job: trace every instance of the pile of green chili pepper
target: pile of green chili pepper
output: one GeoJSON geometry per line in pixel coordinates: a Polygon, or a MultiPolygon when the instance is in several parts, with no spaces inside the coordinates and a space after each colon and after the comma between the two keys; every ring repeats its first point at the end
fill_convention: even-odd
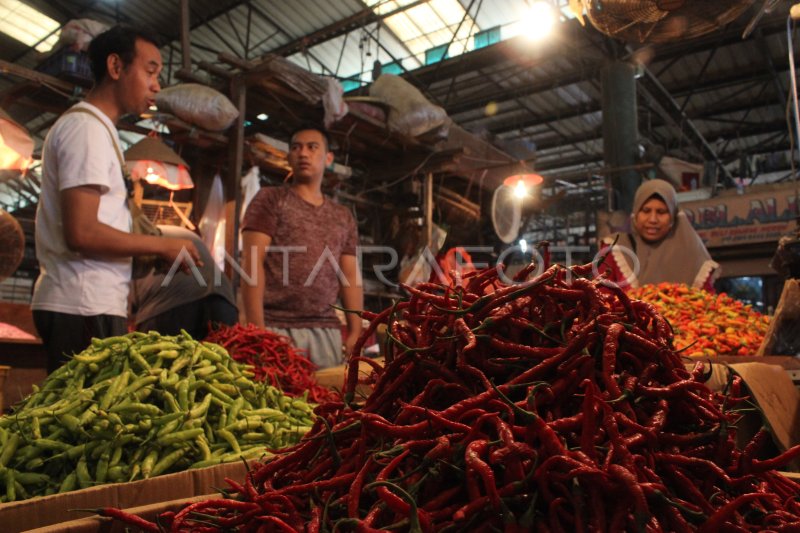
{"type": "Polygon", "coordinates": [[[114,482],[130,481],[182,470],[267,455],[266,448],[275,449],[296,443],[313,423],[312,407],[302,398],[290,398],[271,386],[251,381],[252,370],[233,361],[221,346],[193,340],[188,334],[166,337],[153,332],[93,340],[90,346],[46,378],[41,387],[15,407],[12,413],[0,418],[0,501],[11,501],[114,482]]]}
{"type": "Polygon", "coordinates": [[[706,388],[703,362],[688,371],[674,347],[670,326],[648,303],[628,299],[625,293],[588,278],[592,266],[538,268],[532,264],[517,275],[515,284],[498,285],[498,270],[489,269],[465,275],[457,287],[428,283],[406,288],[411,297],[377,314],[362,313],[371,321],[353,355],[379,324],[387,324],[389,342],[384,363],[351,355],[342,402],[327,402],[314,409],[319,419],[298,445],[254,466],[241,483],[229,481],[229,490],[219,498],[195,503],[162,515],[158,523],[136,524],[148,531],[262,531],[268,532],[397,531],[541,532],[590,531],[797,531],[800,526],[800,486],[773,470],[800,455],[800,445],[772,459],[761,456],[768,433],[762,430],[745,449],[737,449],[735,425],[747,403],[740,379],[733,377],[724,395],[706,388]],[[356,395],[360,361],[372,365],[372,393],[363,399],[356,395]],[[493,284],[498,289],[485,295],[485,288],[493,284]]]}

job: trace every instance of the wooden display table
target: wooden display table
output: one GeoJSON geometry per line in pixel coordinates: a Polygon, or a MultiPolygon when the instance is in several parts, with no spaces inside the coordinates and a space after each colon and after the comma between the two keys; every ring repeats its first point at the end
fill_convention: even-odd
{"type": "Polygon", "coordinates": [[[7,338],[0,336],[0,365],[5,365],[11,367],[2,389],[2,402],[0,402],[0,412],[6,410],[12,405],[31,392],[33,384],[41,383],[46,376],[47,358],[41,340],[37,337],[30,306],[26,304],[7,302],[0,302],[0,322],[10,325],[35,338],[7,338]]]}
{"type": "Polygon", "coordinates": [[[47,357],[44,348],[40,339],[29,340],[25,339],[8,339],[0,338],[0,365],[5,365],[11,367],[7,375],[2,388],[2,402],[0,402],[0,410],[6,410],[12,405],[29,394],[32,390],[32,385],[41,383],[47,375],[46,366],[47,357]]]}
{"type": "Polygon", "coordinates": [[[752,362],[776,365],[784,368],[792,381],[800,387],[800,357],[790,356],[716,356],[712,357],[702,356],[692,356],[687,359],[693,360],[707,361],[713,364],[722,364],[727,365],[743,363],[752,363],[752,362]]]}

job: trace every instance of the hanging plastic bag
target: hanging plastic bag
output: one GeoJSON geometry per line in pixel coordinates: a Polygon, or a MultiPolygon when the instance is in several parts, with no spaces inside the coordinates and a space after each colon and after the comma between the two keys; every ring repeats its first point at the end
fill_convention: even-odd
{"type": "Polygon", "coordinates": [[[214,178],[203,215],[198,225],[202,240],[209,250],[215,262],[220,269],[224,269],[225,253],[225,203],[223,185],[220,176],[217,174],[214,178]]]}
{"type": "MultiPolygon", "coordinates": [[[[242,202],[239,215],[240,227],[249,204],[260,189],[260,174],[258,166],[253,166],[246,174],[242,176],[240,185],[241,189],[242,202]]],[[[239,251],[242,247],[242,243],[241,230],[239,236],[239,251]]]]}
{"type": "Polygon", "coordinates": [[[156,95],[156,104],[160,112],[169,113],[188,123],[210,131],[222,131],[227,129],[239,115],[239,111],[225,95],[213,88],[194,83],[184,83],[165,88],[156,95]]]}
{"type": "Polygon", "coordinates": [[[450,120],[442,107],[433,104],[415,87],[400,76],[389,74],[383,74],[370,86],[369,95],[377,98],[389,105],[390,109],[387,125],[389,129],[411,137],[416,137],[441,127],[446,138],[450,120]]]}
{"type": "Polygon", "coordinates": [[[324,112],[324,124],[326,128],[330,128],[337,121],[343,117],[348,113],[348,104],[343,99],[343,88],[339,81],[333,78],[326,77],[326,90],[322,97],[324,112]]]}
{"type": "Polygon", "coordinates": [[[399,281],[410,286],[414,286],[422,282],[426,282],[432,280],[438,283],[442,283],[445,275],[437,261],[436,256],[446,240],[447,231],[435,223],[432,229],[431,237],[432,241],[430,247],[422,245],[410,255],[406,255],[401,259],[400,264],[399,281]]]}
{"type": "Polygon", "coordinates": [[[260,174],[258,166],[253,166],[241,179],[240,188],[241,186],[242,202],[239,219],[242,221],[246,210],[252,200],[261,188],[260,181],[260,174]]]}
{"type": "Polygon", "coordinates": [[[86,52],[92,39],[111,28],[107,24],[87,18],[70,20],[61,28],[58,40],[52,50],[57,50],[63,46],[68,47],[76,52],[86,52]]]}

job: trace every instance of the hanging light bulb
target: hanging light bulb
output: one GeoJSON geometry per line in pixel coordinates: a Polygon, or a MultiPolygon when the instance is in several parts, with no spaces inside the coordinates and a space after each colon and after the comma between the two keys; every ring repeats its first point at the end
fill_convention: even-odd
{"type": "Polygon", "coordinates": [[[125,153],[126,165],[133,181],[143,180],[152,185],[158,185],[173,191],[193,188],[194,184],[189,174],[187,163],[176,153],[158,138],[148,136],[129,148],[125,153]]]}
{"type": "Polygon", "coordinates": [[[553,6],[548,2],[541,0],[532,4],[515,25],[514,33],[525,36],[529,41],[539,41],[547,37],[552,31],[557,21],[557,14],[553,6]]]}
{"type": "Polygon", "coordinates": [[[525,182],[519,179],[514,187],[514,193],[517,198],[524,198],[527,194],[527,188],[525,182]]]}
{"type": "Polygon", "coordinates": [[[152,166],[148,166],[144,178],[149,184],[157,184],[161,177],[153,170],[152,166]]]}
{"type": "Polygon", "coordinates": [[[541,175],[534,173],[518,173],[505,178],[503,184],[509,187],[513,188],[515,197],[524,198],[533,187],[543,182],[543,178],[541,175]]]}
{"type": "Polygon", "coordinates": [[[32,154],[34,146],[34,142],[27,132],[25,128],[14,121],[4,112],[0,108],[0,169],[7,170],[18,170],[24,173],[32,161],[32,154]]]}

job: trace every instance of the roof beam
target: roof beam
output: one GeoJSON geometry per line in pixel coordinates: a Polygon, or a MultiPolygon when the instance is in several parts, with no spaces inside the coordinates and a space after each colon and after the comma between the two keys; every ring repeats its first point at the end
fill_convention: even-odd
{"type": "Polygon", "coordinates": [[[764,58],[767,64],[779,98],[776,104],[783,107],[787,101],[786,93],[774,60],[767,44],[761,28],[756,28],[756,36],[760,51],[764,58]]]}
{"type": "MultiPolygon", "coordinates": [[[[723,47],[743,43],[754,38],[752,36],[747,39],[742,40],[742,26],[731,24],[719,32],[714,32],[692,39],[675,41],[671,43],[661,43],[653,47],[655,54],[649,64],[653,65],[663,60],[679,59],[692,54],[699,50],[707,50],[717,46],[723,47]]],[[[768,17],[764,17],[759,24],[759,28],[764,36],[786,33],[786,11],[778,9],[768,17]]]]}
{"type": "MultiPolygon", "coordinates": [[[[600,104],[593,102],[589,102],[585,105],[556,111],[547,116],[539,117],[534,120],[523,122],[510,119],[502,123],[493,125],[489,130],[496,135],[501,135],[506,132],[515,131],[539,125],[548,122],[555,122],[579,117],[583,115],[602,111],[600,104]]],[[[721,115],[729,115],[745,111],[754,108],[774,106],[774,101],[770,98],[763,98],[755,101],[739,101],[731,104],[725,103],[703,109],[701,113],[689,115],[691,120],[711,120],[721,115]]],[[[564,141],[554,139],[541,142],[535,140],[535,134],[522,132],[516,135],[503,138],[506,140],[529,137],[534,139],[538,150],[564,145],[564,141]]],[[[595,130],[567,138],[568,143],[588,141],[601,138],[599,128],[595,130]]],[[[656,117],[651,123],[651,127],[660,127],[668,124],[660,117],[656,117]]]]}
{"type": "MultiPolygon", "coordinates": [[[[774,122],[763,124],[758,124],[745,128],[732,127],[715,134],[715,138],[726,140],[741,139],[777,133],[782,133],[785,128],[785,122],[774,122]]],[[[592,141],[602,141],[602,133],[599,129],[594,133],[584,133],[569,137],[565,143],[556,139],[537,144],[538,151],[541,152],[548,149],[553,150],[563,146],[592,141]]],[[[535,165],[537,170],[544,171],[548,169],[594,161],[592,158],[585,159],[578,157],[571,159],[554,160],[553,162],[542,162],[537,158],[535,165]]],[[[788,142],[782,138],[779,142],[773,139],[760,144],[752,154],[763,153],[780,150],[784,148],[788,149],[788,142]]],[[[724,160],[731,154],[720,153],[720,159],[724,160]]],[[[539,157],[553,157],[553,154],[541,153],[539,157]]],[[[596,160],[601,161],[603,156],[597,153],[596,160]]],[[[740,149],[736,148],[734,156],[738,157],[740,149]]]]}
{"type": "MultiPolygon", "coordinates": [[[[596,62],[565,74],[561,78],[524,87],[505,88],[490,94],[481,94],[462,100],[447,108],[449,115],[455,115],[491,101],[499,103],[504,101],[532,95],[540,92],[570,85],[599,76],[600,69],[596,62]]],[[[694,79],[682,85],[670,87],[669,92],[676,97],[682,96],[687,98],[694,94],[748,81],[763,77],[767,79],[784,73],[789,69],[788,60],[783,60],[755,73],[751,72],[744,73],[740,70],[700,84],[694,79]]],[[[509,40],[463,55],[470,58],[470,73],[485,66],[509,60],[508,46],[502,47],[509,40]]],[[[653,69],[657,69],[658,62],[678,60],[687,54],[692,48],[673,46],[658,54],[651,64],[653,69]]],[[[429,77],[435,75],[435,69],[431,67],[417,69],[414,73],[417,80],[426,83],[429,77]]],[[[741,41],[740,37],[734,38],[729,35],[722,39],[718,38],[710,42],[717,46],[741,41]]],[[[538,61],[531,61],[514,68],[518,71],[532,67],[538,61]]],[[[474,78],[463,82],[466,87],[474,87],[474,78]]],[[[457,75],[457,66],[451,66],[448,75],[457,75]]],[[[454,63],[454,59],[444,61],[439,64],[454,63]]]]}
{"type": "Polygon", "coordinates": [[[490,93],[480,94],[471,98],[462,99],[446,107],[448,114],[452,116],[492,102],[500,103],[504,101],[527,97],[548,90],[569,86],[599,75],[599,67],[595,66],[587,70],[582,68],[567,73],[557,78],[551,78],[532,84],[519,87],[514,87],[497,90],[490,93]]]}
{"type": "MultiPolygon", "coordinates": [[[[275,22],[275,20],[262,10],[255,6],[251,6],[252,11],[265,20],[270,23],[273,27],[277,29],[283,34],[288,37],[292,37],[275,22]]],[[[312,54],[308,52],[308,56],[312,59],[318,64],[320,65],[323,70],[327,70],[331,76],[333,73],[325,64],[312,54]]],[[[277,54],[273,50],[270,54],[277,54]]],[[[267,57],[267,55],[263,55],[262,59],[267,57]]]]}
{"type": "MultiPolygon", "coordinates": [[[[468,99],[464,99],[447,108],[448,114],[453,117],[458,114],[472,110],[491,101],[500,104],[505,101],[531,96],[546,91],[566,87],[599,75],[599,67],[594,66],[588,71],[582,68],[565,74],[558,78],[522,87],[516,87],[479,95],[468,99]]],[[[740,70],[722,75],[699,84],[694,81],[670,87],[668,92],[676,98],[712,91],[741,84],[763,82],[772,79],[773,75],[768,68],[754,73],[744,73],[740,70]]],[[[782,62],[775,66],[778,74],[787,74],[789,66],[787,62],[782,62]]],[[[560,117],[569,117],[576,116],[569,113],[558,113],[560,117]]],[[[538,121],[530,121],[525,127],[536,125],[538,121]]],[[[467,120],[464,121],[465,124],[480,119],[467,120]]],[[[505,131],[502,126],[496,129],[500,132],[505,131]]]]}
{"type": "MultiPolygon", "coordinates": [[[[454,57],[429,66],[414,70],[415,81],[428,85],[440,79],[453,77],[465,72],[470,72],[509,61],[514,61],[522,68],[529,68],[558,54],[543,54],[539,57],[531,58],[532,50],[524,45],[523,37],[515,37],[462,55],[468,60],[469,69],[465,71],[454,57]]],[[[660,62],[678,61],[698,49],[697,39],[687,43],[680,43],[661,45],[655,48],[656,53],[650,64],[655,70],[660,62]]],[[[705,48],[730,45],[742,42],[741,35],[737,31],[730,30],[721,37],[713,33],[711,38],[699,39],[705,42],[705,48]]],[[[505,98],[502,92],[490,99],[499,102],[503,100],[532,94],[537,91],[528,92],[510,90],[505,98]]],[[[761,28],[762,35],[767,36],[782,32],[784,28],[782,22],[761,28]]],[[[577,70],[575,74],[582,74],[580,81],[598,76],[599,66],[593,65],[589,67],[591,76],[584,70],[577,70]]],[[[695,79],[686,91],[698,87],[695,79]]],[[[569,25],[577,25],[577,22],[566,22],[567,32],[571,29],[569,25]]],[[[573,32],[577,36],[587,35],[589,32],[573,32]]],[[[789,66],[782,66],[784,71],[789,66]]]]}
{"type": "Polygon", "coordinates": [[[372,8],[366,8],[342,20],[326,26],[307,35],[296,39],[277,48],[269,53],[285,56],[304,50],[322,42],[330,40],[372,23],[377,22],[422,4],[428,3],[429,0],[418,0],[381,15],[376,14],[372,8]]]}
{"type": "MultiPolygon", "coordinates": [[[[520,115],[503,120],[491,121],[487,123],[488,130],[493,134],[497,135],[511,131],[521,130],[530,127],[554,123],[560,121],[579,117],[588,114],[602,111],[601,103],[594,101],[589,101],[577,106],[571,106],[554,111],[547,115],[534,115],[530,112],[524,113],[525,119],[520,120],[520,115]]],[[[477,120],[487,120],[483,117],[474,120],[460,121],[462,124],[468,124],[477,120]]],[[[527,135],[523,134],[517,137],[523,137],[527,135]]]]}

